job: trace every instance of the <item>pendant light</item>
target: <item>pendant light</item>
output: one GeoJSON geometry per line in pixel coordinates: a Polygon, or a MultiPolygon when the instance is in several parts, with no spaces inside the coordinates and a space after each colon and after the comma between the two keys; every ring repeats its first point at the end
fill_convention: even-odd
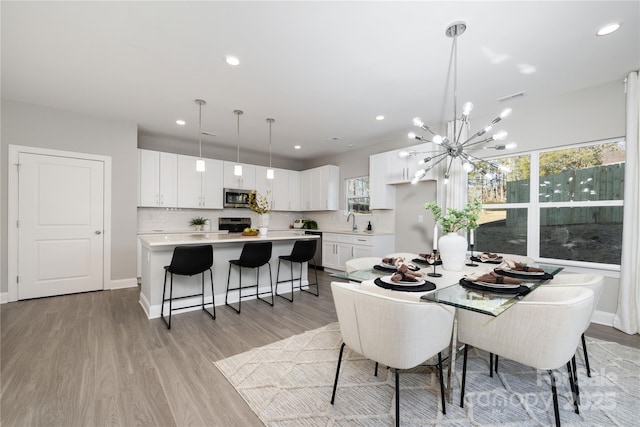
{"type": "Polygon", "coordinates": [[[199,106],[198,134],[199,138],[199,158],[196,162],[196,171],[201,172],[205,172],[205,162],[202,156],[202,133],[201,126],[202,116],[201,118],[202,105],[206,105],[206,101],[201,99],[196,99],[195,101],[199,106]]]}
{"type": "Polygon", "coordinates": [[[274,179],[274,171],[272,167],[272,132],[271,134],[272,127],[272,123],[276,120],[272,118],[267,118],[266,120],[269,124],[269,167],[267,170],[266,178],[269,179],[274,179]]]}
{"type": "Polygon", "coordinates": [[[234,110],[234,114],[238,115],[237,116],[237,163],[234,167],[234,175],[237,176],[242,176],[242,166],[240,163],[239,158],[240,136],[240,117],[243,113],[243,111],[241,110],[234,110]]]}

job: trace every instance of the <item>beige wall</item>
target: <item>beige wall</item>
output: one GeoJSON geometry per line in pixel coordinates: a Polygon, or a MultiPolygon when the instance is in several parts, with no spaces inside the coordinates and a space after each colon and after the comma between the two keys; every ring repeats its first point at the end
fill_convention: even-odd
{"type": "MultiPolygon", "coordinates": [[[[137,192],[136,188],[137,176],[137,125],[133,123],[118,122],[40,106],[7,100],[2,100],[1,120],[2,118],[1,144],[3,164],[1,179],[1,210],[2,214],[1,235],[7,236],[7,191],[8,179],[6,162],[8,144],[45,148],[75,152],[110,156],[112,160],[112,195],[111,280],[131,279],[136,277],[136,258],[137,192]]],[[[7,292],[7,237],[2,239],[2,282],[0,292],[7,292]]]]}

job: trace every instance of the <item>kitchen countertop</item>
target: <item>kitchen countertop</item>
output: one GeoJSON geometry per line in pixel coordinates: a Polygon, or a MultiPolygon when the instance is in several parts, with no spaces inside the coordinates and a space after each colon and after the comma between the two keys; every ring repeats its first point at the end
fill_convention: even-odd
{"type": "Polygon", "coordinates": [[[310,235],[305,235],[303,230],[280,231],[270,231],[265,237],[255,236],[244,236],[240,233],[203,232],[181,233],[145,234],[139,236],[142,245],[150,248],[157,247],[194,244],[209,244],[242,243],[252,241],[267,241],[290,240],[296,240],[304,238],[319,238],[318,236],[310,235]]]}
{"type": "Polygon", "coordinates": [[[317,231],[325,233],[345,234],[352,235],[366,236],[387,235],[391,235],[396,234],[390,231],[374,231],[376,230],[370,232],[365,230],[356,230],[355,232],[351,230],[341,230],[325,228],[320,228],[317,230],[309,230],[312,231],[317,231]]]}

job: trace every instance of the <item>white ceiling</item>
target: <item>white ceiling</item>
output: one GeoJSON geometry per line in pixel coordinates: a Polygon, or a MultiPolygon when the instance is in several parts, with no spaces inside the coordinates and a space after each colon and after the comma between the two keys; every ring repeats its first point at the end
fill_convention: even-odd
{"type": "Polygon", "coordinates": [[[517,103],[529,102],[624,78],[629,71],[640,69],[639,1],[427,2],[240,2],[1,2],[2,35],[2,97],[108,118],[138,123],[140,133],[166,136],[180,140],[197,140],[197,97],[208,101],[203,108],[203,129],[220,135],[202,137],[205,144],[237,146],[235,108],[246,112],[240,119],[241,148],[268,151],[268,116],[273,118],[273,154],[297,160],[328,155],[404,137],[411,128],[411,118],[421,116],[427,124],[437,124],[452,118],[452,93],[445,91],[448,79],[452,40],[443,34],[447,26],[456,21],[466,21],[468,29],[458,40],[459,57],[458,78],[459,104],[469,99],[475,103],[475,116],[490,116],[506,106],[495,99],[524,90],[526,96],[517,103]],[[620,31],[606,37],[595,37],[596,28],[613,21],[623,22],[620,31]],[[226,54],[237,55],[242,63],[235,68],[224,63],[226,54]],[[178,118],[188,121],[183,128],[174,123],[178,118]],[[382,122],[374,119],[379,113],[387,117],[382,122]],[[292,150],[293,144],[301,144],[302,150],[292,150]]]}

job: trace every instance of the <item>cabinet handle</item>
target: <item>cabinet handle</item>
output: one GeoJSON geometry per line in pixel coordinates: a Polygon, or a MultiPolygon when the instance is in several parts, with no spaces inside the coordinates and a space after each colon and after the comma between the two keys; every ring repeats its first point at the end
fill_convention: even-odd
{"type": "Polygon", "coordinates": [[[159,194],[156,194],[156,205],[160,206],[158,205],[160,205],[159,194]]]}
{"type": "Polygon", "coordinates": [[[161,194],[160,197],[160,203],[162,207],[164,205],[163,200],[163,194],[161,194]]]}

